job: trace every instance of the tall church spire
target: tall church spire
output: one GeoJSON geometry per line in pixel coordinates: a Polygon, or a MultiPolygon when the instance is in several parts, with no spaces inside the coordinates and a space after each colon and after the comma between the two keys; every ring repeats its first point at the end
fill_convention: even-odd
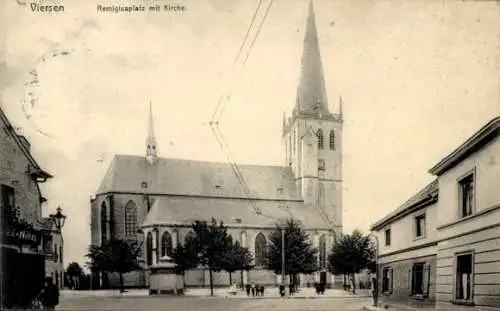
{"type": "Polygon", "coordinates": [[[304,41],[300,75],[300,80],[297,92],[297,99],[296,108],[297,112],[316,113],[329,113],[324,77],[319,48],[319,42],[316,27],[313,4],[312,0],[309,0],[309,8],[304,41]]]}
{"type": "Polygon", "coordinates": [[[147,159],[149,163],[153,164],[156,160],[157,156],[157,146],[156,139],[154,133],[154,128],[152,110],[152,105],[150,100],[149,107],[148,132],[148,133],[146,141],[146,159],[147,159]]]}

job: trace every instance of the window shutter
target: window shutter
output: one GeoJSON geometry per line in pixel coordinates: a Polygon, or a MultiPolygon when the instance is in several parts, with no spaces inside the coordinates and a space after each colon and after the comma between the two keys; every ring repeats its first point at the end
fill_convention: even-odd
{"type": "Polygon", "coordinates": [[[423,277],[423,282],[422,286],[423,286],[422,292],[424,297],[428,297],[429,293],[430,281],[430,266],[427,262],[424,266],[423,277]]]}
{"type": "Polygon", "coordinates": [[[393,291],[393,268],[390,268],[389,271],[389,292],[392,293],[393,291]]]}

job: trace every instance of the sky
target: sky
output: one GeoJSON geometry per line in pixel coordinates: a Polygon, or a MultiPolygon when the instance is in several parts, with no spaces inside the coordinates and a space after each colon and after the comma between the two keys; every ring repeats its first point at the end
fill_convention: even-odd
{"type": "MultiPolygon", "coordinates": [[[[43,206],[44,215],[52,214],[59,205],[68,217],[65,229],[65,260],[86,263],[85,253],[90,241],[90,197],[97,189],[114,154],[144,154],[149,101],[152,103],[159,154],[164,157],[214,161],[227,161],[208,125],[220,96],[237,80],[235,88],[219,124],[237,163],[282,165],[281,127],[283,112],[290,116],[295,100],[307,10],[306,0],[275,0],[245,64],[236,80],[232,66],[257,4],[258,0],[190,0],[94,1],[60,0],[51,2],[65,5],[64,13],[32,12],[29,4],[15,0],[0,3],[2,48],[0,54],[0,105],[11,121],[32,143],[32,152],[41,166],[55,176],[41,187],[48,200],[43,206]],[[187,9],[183,12],[149,12],[107,13],[97,12],[96,6],[118,4],[182,4],[187,9]],[[25,85],[34,79],[35,68],[37,83],[25,85]]],[[[358,227],[368,233],[370,225],[397,207],[434,178],[426,171],[500,112],[500,1],[355,1],[315,0],[314,4],[330,112],[337,112],[339,99],[342,95],[344,116],[343,141],[344,228],[347,233],[358,227]]],[[[264,0],[257,21],[261,20],[269,1],[264,0]]]]}

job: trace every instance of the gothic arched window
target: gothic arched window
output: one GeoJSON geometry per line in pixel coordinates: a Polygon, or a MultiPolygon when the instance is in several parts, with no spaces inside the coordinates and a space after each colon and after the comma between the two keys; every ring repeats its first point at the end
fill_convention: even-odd
{"type": "Polygon", "coordinates": [[[332,150],[336,149],[335,148],[335,134],[333,130],[331,130],[329,136],[329,148],[332,150]]]}
{"type": "Polygon", "coordinates": [[[127,238],[135,238],[136,236],[137,224],[137,208],[136,204],[132,201],[130,201],[126,204],[125,209],[125,234],[127,238]]]}
{"type": "Polygon", "coordinates": [[[153,253],[153,236],[151,232],[148,232],[147,235],[146,242],[147,264],[148,265],[152,265],[153,253]]]}
{"type": "Polygon", "coordinates": [[[167,231],[166,231],[162,234],[161,241],[161,255],[162,257],[166,255],[171,256],[172,254],[172,238],[169,232],[167,231]]]}
{"type": "Polygon", "coordinates": [[[191,230],[185,235],[184,240],[184,245],[188,239],[195,239],[196,237],[196,233],[193,231],[191,230]]]}
{"type": "Polygon", "coordinates": [[[255,241],[255,264],[258,268],[259,267],[263,266],[265,263],[265,258],[267,245],[267,241],[265,236],[261,233],[260,233],[256,236],[255,241]]]}
{"type": "Polygon", "coordinates": [[[106,202],[102,202],[101,207],[101,214],[100,218],[101,222],[101,237],[102,241],[108,240],[107,239],[107,218],[108,220],[107,213],[107,207],[105,203],[106,202]]]}
{"type": "Polygon", "coordinates": [[[327,262],[326,253],[326,234],[324,234],[320,237],[319,242],[319,261],[320,267],[321,269],[326,268],[326,260],[327,262]]]}
{"type": "Polygon", "coordinates": [[[322,129],[318,129],[317,133],[316,133],[318,141],[318,149],[323,149],[324,147],[324,137],[322,129]]]}

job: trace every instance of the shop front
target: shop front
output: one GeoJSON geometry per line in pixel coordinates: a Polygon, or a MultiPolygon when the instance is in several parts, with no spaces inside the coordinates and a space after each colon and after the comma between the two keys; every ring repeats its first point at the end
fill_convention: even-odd
{"type": "Polygon", "coordinates": [[[1,273],[1,306],[11,308],[15,306],[22,307],[27,307],[42,289],[45,275],[45,255],[40,252],[41,232],[28,225],[11,224],[2,228],[1,264],[2,266],[1,273]]]}

